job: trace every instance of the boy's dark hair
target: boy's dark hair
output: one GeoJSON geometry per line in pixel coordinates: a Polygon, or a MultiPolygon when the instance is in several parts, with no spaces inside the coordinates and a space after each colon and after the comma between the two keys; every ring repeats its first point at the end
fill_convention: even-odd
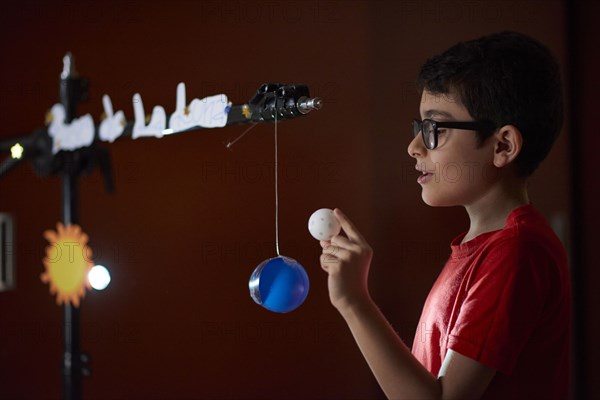
{"type": "MultiPolygon", "coordinates": [[[[442,54],[430,58],[421,68],[417,82],[420,93],[426,90],[435,94],[454,94],[475,120],[492,122],[496,129],[508,124],[516,126],[521,132],[523,137],[523,147],[515,162],[518,176],[523,177],[531,175],[541,161],[545,159],[561,129],[563,118],[563,108],[562,87],[558,62],[546,47],[537,41],[523,34],[507,31],[456,44],[442,54]]],[[[478,132],[480,144],[494,132],[478,132]]]]}

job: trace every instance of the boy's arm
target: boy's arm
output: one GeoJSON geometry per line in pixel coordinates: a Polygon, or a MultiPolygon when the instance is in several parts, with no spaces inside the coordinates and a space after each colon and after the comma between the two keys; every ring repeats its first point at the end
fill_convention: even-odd
{"type": "Polygon", "coordinates": [[[350,309],[343,311],[342,315],[346,321],[361,351],[380,386],[388,398],[393,399],[477,399],[482,395],[495,374],[495,370],[451,350],[447,353],[438,378],[425,369],[401,340],[374,303],[370,302],[360,305],[356,305],[350,309]]]}
{"type": "Polygon", "coordinates": [[[321,267],[329,273],[328,282],[329,294],[332,302],[346,321],[362,353],[385,394],[391,399],[454,399],[479,398],[488,386],[496,371],[449,349],[440,371],[439,377],[435,377],[414,357],[370,298],[367,287],[367,276],[372,254],[371,248],[349,220],[336,208],[335,213],[348,237],[336,236],[329,242],[320,242],[324,249],[321,259],[321,267]]]}

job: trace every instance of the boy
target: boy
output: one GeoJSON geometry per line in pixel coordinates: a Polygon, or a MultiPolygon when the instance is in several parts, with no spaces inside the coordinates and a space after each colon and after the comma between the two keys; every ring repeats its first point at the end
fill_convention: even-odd
{"type": "Polygon", "coordinates": [[[563,399],[568,397],[571,309],[570,279],[565,252],[558,238],[529,201],[526,184],[528,178],[548,153],[562,125],[562,91],[558,64],[546,47],[526,35],[504,32],[458,44],[427,61],[420,71],[418,85],[421,92],[420,119],[413,121],[413,138],[407,151],[416,161],[423,201],[430,206],[464,206],[470,218],[470,229],[452,240],[450,257],[431,290],[424,307],[411,352],[397,335],[371,299],[367,287],[367,277],[373,251],[347,217],[337,208],[335,213],[348,237],[340,235],[322,243],[321,267],[327,272],[330,300],[346,321],[359,347],[385,394],[392,399],[563,399]],[[463,168],[460,178],[443,176],[450,163],[463,168]]]}

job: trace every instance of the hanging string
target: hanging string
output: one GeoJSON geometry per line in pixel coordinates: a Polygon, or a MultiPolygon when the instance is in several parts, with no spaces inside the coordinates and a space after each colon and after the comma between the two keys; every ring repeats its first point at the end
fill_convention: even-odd
{"type": "Polygon", "coordinates": [[[274,166],[275,172],[275,227],[276,239],[275,237],[276,252],[278,257],[280,256],[279,245],[279,238],[278,215],[279,208],[278,195],[278,154],[277,131],[278,124],[277,115],[277,97],[275,97],[275,112],[274,127],[275,158],[275,162],[274,166]]]}
{"type": "MultiPolygon", "coordinates": [[[[277,256],[281,256],[279,249],[279,227],[278,216],[279,212],[278,189],[278,137],[277,133],[278,125],[277,98],[275,95],[274,112],[274,132],[275,154],[274,172],[275,178],[275,244],[277,256]]],[[[229,149],[239,140],[259,123],[254,123],[248,128],[239,136],[235,140],[231,141],[226,144],[226,148],[229,149]]]]}
{"type": "Polygon", "coordinates": [[[253,123],[250,127],[246,129],[243,133],[234,140],[229,142],[226,144],[226,148],[229,149],[239,140],[247,133],[257,125],[259,123],[253,123]]]}

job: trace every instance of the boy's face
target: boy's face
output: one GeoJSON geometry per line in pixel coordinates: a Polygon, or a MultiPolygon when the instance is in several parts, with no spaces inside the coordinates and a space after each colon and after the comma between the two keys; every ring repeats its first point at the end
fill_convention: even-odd
{"type": "MultiPolygon", "coordinates": [[[[408,146],[408,154],[417,160],[416,168],[428,174],[419,176],[418,182],[422,187],[422,198],[425,203],[432,206],[441,206],[470,205],[483,197],[497,179],[496,173],[497,169],[493,166],[494,142],[490,137],[479,147],[477,135],[475,131],[457,129],[439,128],[438,144],[436,148],[432,150],[426,148],[421,135],[417,135],[408,146]]],[[[456,97],[450,94],[434,94],[430,92],[424,91],[421,98],[420,111],[421,119],[431,119],[439,122],[446,121],[466,122],[475,120],[456,97]]]]}

